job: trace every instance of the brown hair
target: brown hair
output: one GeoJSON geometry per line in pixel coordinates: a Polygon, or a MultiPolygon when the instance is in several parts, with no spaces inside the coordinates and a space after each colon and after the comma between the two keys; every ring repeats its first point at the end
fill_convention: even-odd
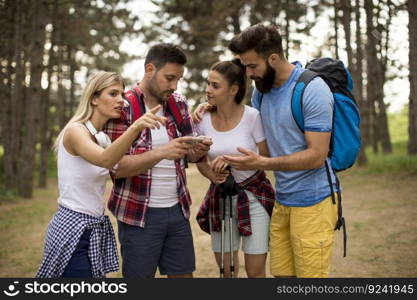
{"type": "Polygon", "coordinates": [[[274,25],[268,25],[266,26],[260,23],[259,23],[246,29],[232,39],[229,48],[233,53],[238,54],[242,54],[248,51],[253,50],[258,54],[266,58],[273,53],[276,53],[282,57],[284,56],[282,44],[282,38],[277,29],[274,25]]]}
{"type": "Polygon", "coordinates": [[[170,63],[176,63],[180,65],[185,65],[187,61],[186,57],[183,51],[179,47],[172,44],[166,43],[163,43],[152,46],[148,52],[145,59],[145,65],[149,63],[153,63],[156,67],[158,69],[162,68],[165,64],[170,63]]]}
{"type": "Polygon", "coordinates": [[[230,85],[236,84],[239,89],[235,97],[234,101],[239,104],[243,101],[246,91],[246,75],[244,67],[241,63],[239,59],[235,59],[231,61],[221,61],[214,64],[211,68],[212,71],[215,71],[223,75],[230,85]]]}

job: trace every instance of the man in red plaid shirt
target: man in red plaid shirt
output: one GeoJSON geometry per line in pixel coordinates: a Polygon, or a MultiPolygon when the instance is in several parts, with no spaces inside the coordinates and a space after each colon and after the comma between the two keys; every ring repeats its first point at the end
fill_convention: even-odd
{"type": "Polygon", "coordinates": [[[186,185],[185,160],[195,162],[205,156],[211,144],[210,139],[195,143],[192,137],[197,135],[190,116],[186,98],[175,92],[179,80],[183,75],[186,58],[183,52],[177,47],[170,44],[157,44],[150,49],[145,60],[145,75],[141,82],[125,94],[126,102],[121,118],[107,123],[106,132],[112,140],[118,138],[133,122],[139,111],[143,114],[160,104],[161,108],[156,114],[167,120],[164,128],[155,122],[155,129],[147,129],[142,132],[127,153],[112,172],[114,186],[109,200],[108,207],[118,220],[118,232],[123,262],[122,270],[124,278],[147,278],[154,277],[157,266],[161,274],[171,277],[191,277],[195,267],[195,258],[192,235],[189,220],[191,199],[186,185]]]}

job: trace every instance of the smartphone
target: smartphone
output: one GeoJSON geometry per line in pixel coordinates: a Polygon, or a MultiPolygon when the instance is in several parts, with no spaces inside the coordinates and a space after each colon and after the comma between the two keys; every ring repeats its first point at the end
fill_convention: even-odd
{"type": "Polygon", "coordinates": [[[193,138],[189,141],[186,141],[186,143],[190,144],[194,144],[203,142],[206,139],[203,137],[191,137],[193,138]]]}

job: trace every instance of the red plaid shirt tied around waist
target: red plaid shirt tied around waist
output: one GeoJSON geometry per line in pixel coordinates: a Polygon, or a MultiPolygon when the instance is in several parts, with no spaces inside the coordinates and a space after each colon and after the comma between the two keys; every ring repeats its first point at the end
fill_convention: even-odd
{"type": "MultiPolygon", "coordinates": [[[[108,208],[119,221],[135,226],[145,227],[146,219],[146,214],[150,199],[150,195],[152,180],[152,168],[146,171],[133,177],[123,178],[116,178],[112,177],[114,185],[108,203],[108,208]]],[[[185,97],[179,94],[173,93],[170,100],[175,100],[178,108],[183,120],[181,128],[176,124],[175,119],[171,112],[169,111],[167,103],[163,104],[164,116],[168,118],[166,125],[169,141],[180,136],[196,136],[197,134],[188,110],[188,106],[185,97]]],[[[188,219],[190,215],[191,198],[186,185],[186,172],[180,159],[175,160],[178,199],[182,209],[184,216],[188,219]]],[[[131,106],[126,104],[124,108],[120,119],[113,119],[108,122],[104,130],[110,137],[113,141],[123,134],[133,122],[133,114],[131,106]]],[[[152,142],[150,129],[144,129],[132,145],[127,155],[137,155],[152,150],[152,142]]],[[[135,86],[134,90],[126,91],[125,96],[130,101],[139,101],[141,107],[145,107],[144,105],[143,94],[139,88],[135,86]]]]}
{"type": "MultiPolygon", "coordinates": [[[[257,171],[254,175],[248,178],[244,181],[238,184],[240,188],[237,201],[237,207],[238,213],[237,217],[238,223],[238,228],[241,235],[248,236],[252,234],[251,225],[249,203],[249,199],[245,191],[248,191],[254,194],[257,199],[271,216],[275,201],[275,193],[271,184],[264,171],[257,171]]],[[[210,220],[211,222],[213,231],[220,231],[221,218],[220,213],[220,191],[219,186],[212,183],[210,186],[197,215],[197,220],[201,229],[210,234],[210,220]]]]}

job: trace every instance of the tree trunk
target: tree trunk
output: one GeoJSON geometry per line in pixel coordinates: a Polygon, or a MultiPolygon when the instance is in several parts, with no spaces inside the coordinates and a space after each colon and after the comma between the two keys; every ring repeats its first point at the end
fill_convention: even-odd
{"type": "Polygon", "coordinates": [[[358,161],[358,165],[364,165],[367,163],[367,159],[365,150],[367,145],[369,145],[370,137],[370,119],[369,106],[367,102],[364,97],[363,76],[363,64],[364,58],[362,38],[361,28],[360,24],[361,14],[361,0],[355,0],[355,33],[356,45],[355,66],[354,71],[352,75],[355,84],[354,95],[358,102],[360,110],[361,120],[361,128],[362,146],[359,154],[358,161]]]}
{"type": "MultiPolygon", "coordinates": [[[[352,43],[351,20],[352,9],[351,5],[350,0],[342,0],[340,3],[341,11],[342,9],[343,15],[341,21],[344,29],[346,44],[346,50],[348,58],[348,63],[349,69],[351,73],[354,85],[353,93],[358,104],[360,107],[362,100],[362,91],[363,87],[362,83],[362,49],[360,33],[360,27],[359,30],[359,37],[356,38],[356,46],[357,48],[356,57],[351,45],[352,43]],[[359,55],[361,56],[360,60],[357,59],[359,55]],[[354,62],[356,58],[356,66],[354,62]]],[[[367,161],[366,155],[364,149],[366,148],[362,145],[357,161],[359,165],[364,165],[367,161]]]]}
{"type": "MultiPolygon", "coordinates": [[[[372,148],[374,153],[377,154],[379,153],[379,149],[378,145],[380,140],[380,133],[378,123],[378,114],[376,110],[376,96],[374,91],[372,97],[373,98],[367,98],[372,100],[367,103],[370,105],[371,121],[371,134],[372,148]]],[[[370,89],[376,86],[375,82],[371,85],[368,80],[369,87],[369,89],[367,84],[367,93],[368,93],[370,89]]],[[[371,80],[374,81],[376,80],[371,80]]]]}
{"type": "MultiPolygon", "coordinates": [[[[377,122],[376,126],[378,126],[379,130],[378,140],[381,144],[382,150],[384,154],[392,153],[392,146],[390,138],[388,123],[387,110],[387,106],[384,101],[384,87],[386,80],[386,72],[388,60],[388,49],[390,28],[392,16],[392,9],[391,2],[392,1],[388,0],[386,4],[388,7],[388,18],[383,30],[386,32],[385,39],[382,39],[382,33],[380,33],[381,37],[379,40],[379,51],[380,55],[379,60],[377,57],[378,67],[378,75],[377,79],[378,81],[376,95],[376,103],[378,107],[377,122]]],[[[379,3],[378,8],[378,20],[380,13],[381,7],[381,3],[379,3]]]]}
{"type": "Polygon", "coordinates": [[[284,50],[286,59],[290,58],[289,57],[289,49],[290,39],[289,35],[290,27],[289,6],[289,0],[286,0],[285,21],[285,28],[284,26],[285,34],[285,48],[284,50]]]}
{"type": "Polygon", "coordinates": [[[409,34],[409,81],[410,85],[409,106],[409,125],[408,130],[409,134],[408,153],[411,154],[417,154],[417,36],[415,30],[417,27],[417,1],[413,0],[407,1],[407,6],[409,17],[409,22],[408,26],[409,34]]]}
{"type": "Polygon", "coordinates": [[[65,33],[67,29],[65,22],[65,17],[61,17],[62,9],[59,9],[58,16],[61,16],[59,20],[57,20],[57,43],[58,47],[57,56],[57,88],[58,86],[57,95],[57,115],[58,119],[59,131],[63,129],[63,128],[67,122],[67,111],[68,109],[67,104],[66,93],[63,81],[66,78],[64,65],[66,61],[65,60],[66,52],[67,50],[65,44],[65,33]]]}
{"type": "Polygon", "coordinates": [[[240,33],[241,32],[240,23],[240,16],[239,12],[238,12],[231,14],[233,30],[234,35],[236,35],[240,33]]]}
{"type": "Polygon", "coordinates": [[[39,122],[39,109],[42,92],[41,82],[43,69],[43,62],[45,38],[45,30],[46,22],[45,13],[48,8],[47,0],[33,2],[33,15],[32,39],[30,55],[30,82],[29,93],[25,99],[26,105],[23,107],[30,107],[27,112],[27,117],[24,119],[23,126],[26,130],[22,133],[24,137],[22,143],[22,154],[20,158],[21,177],[19,181],[18,190],[20,195],[26,198],[32,197],[33,189],[33,183],[35,164],[35,160],[37,137],[39,122]]]}
{"type": "Polygon", "coordinates": [[[13,59],[15,63],[14,72],[14,80],[11,93],[10,104],[6,123],[10,126],[10,134],[5,144],[5,151],[4,155],[5,159],[5,180],[6,188],[11,189],[16,189],[19,177],[19,169],[17,161],[19,150],[20,128],[20,122],[23,109],[22,110],[23,84],[25,75],[24,71],[23,54],[23,39],[22,35],[23,11],[22,7],[19,3],[12,1],[13,6],[12,11],[14,15],[14,39],[10,42],[14,42],[13,59]]]}
{"type": "Polygon", "coordinates": [[[42,115],[40,126],[40,147],[41,145],[40,154],[39,179],[38,184],[40,188],[47,188],[47,177],[48,173],[49,161],[50,150],[52,142],[52,131],[53,126],[49,126],[53,121],[50,116],[51,94],[53,68],[56,64],[54,48],[56,44],[56,24],[58,8],[58,4],[59,3],[55,2],[53,7],[52,18],[53,29],[49,36],[49,40],[51,44],[48,55],[47,75],[48,81],[48,86],[45,92],[44,91],[44,96],[41,102],[41,117],[42,115]]]}
{"type": "MultiPolygon", "coordinates": [[[[9,154],[11,136],[10,125],[9,125],[11,109],[11,75],[13,71],[12,65],[13,53],[12,41],[14,40],[13,29],[14,20],[13,1],[10,0],[1,5],[0,18],[0,25],[2,29],[0,33],[1,38],[0,42],[3,47],[0,47],[0,56],[4,62],[0,67],[0,92],[2,96],[0,99],[0,107],[2,108],[0,111],[0,145],[7,149],[6,154],[9,154]]],[[[5,154],[0,159],[0,174],[4,175],[6,166],[8,163],[10,169],[10,163],[5,154]]],[[[4,183],[4,178],[1,176],[0,180],[4,183]]]]}
{"type": "Polygon", "coordinates": [[[370,144],[371,135],[370,130],[370,108],[367,101],[364,97],[364,88],[363,83],[364,79],[363,74],[364,70],[363,69],[364,55],[362,37],[360,21],[361,19],[361,0],[356,0],[355,7],[355,23],[356,31],[355,35],[356,37],[356,53],[355,57],[356,59],[354,80],[356,79],[356,83],[357,89],[354,90],[355,96],[358,99],[361,112],[361,131],[363,148],[370,144]]]}
{"type": "MultiPolygon", "coordinates": [[[[351,41],[351,9],[350,0],[341,0],[340,5],[341,9],[343,13],[342,18],[341,20],[344,31],[346,44],[346,49],[348,60],[348,65],[349,69],[350,69],[352,73],[354,69],[354,62],[353,64],[354,57],[353,48],[352,50],[351,41]]],[[[337,12],[334,13],[337,14],[337,12]]]]}
{"type": "Polygon", "coordinates": [[[58,51],[58,55],[59,59],[58,66],[57,80],[58,86],[58,101],[57,105],[58,109],[59,125],[59,129],[62,130],[65,125],[67,121],[67,108],[65,88],[63,84],[64,76],[63,60],[64,58],[64,47],[60,46],[58,51]]]}
{"type": "MultiPolygon", "coordinates": [[[[39,155],[39,171],[38,188],[47,188],[47,177],[49,162],[49,155],[50,151],[49,150],[51,143],[49,142],[50,138],[49,123],[49,92],[44,90],[40,108],[41,109],[40,116],[41,114],[41,119],[39,131],[39,143],[41,147],[39,155]]],[[[47,84],[50,85],[50,83],[47,84]]]]}
{"type": "Polygon", "coordinates": [[[338,41],[338,0],[334,0],[334,21],[335,45],[335,55],[336,59],[339,59],[339,55],[338,48],[339,50],[338,41]]]}
{"type": "Polygon", "coordinates": [[[378,144],[381,136],[380,132],[381,126],[378,121],[379,121],[378,115],[382,112],[379,100],[381,96],[380,90],[383,90],[383,83],[379,79],[383,71],[377,57],[377,42],[378,36],[375,35],[374,16],[374,11],[373,13],[374,6],[372,0],[365,0],[366,21],[367,27],[367,96],[368,104],[370,105],[372,120],[372,144],[374,152],[378,154],[378,144]],[[379,111],[376,111],[376,105],[378,105],[379,111]]]}
{"type": "Polygon", "coordinates": [[[379,85],[377,97],[378,108],[379,112],[378,111],[376,126],[380,127],[378,132],[379,136],[378,140],[380,141],[382,148],[383,153],[386,154],[392,153],[392,147],[389,130],[388,123],[387,110],[387,106],[384,101],[384,97],[383,88],[385,80],[381,80],[379,85]]]}
{"type": "Polygon", "coordinates": [[[72,46],[68,46],[68,54],[67,52],[68,57],[69,73],[70,86],[69,103],[69,116],[73,116],[74,114],[74,109],[76,108],[75,97],[75,72],[77,68],[74,56],[75,55],[75,51],[70,47],[72,46]]]}

